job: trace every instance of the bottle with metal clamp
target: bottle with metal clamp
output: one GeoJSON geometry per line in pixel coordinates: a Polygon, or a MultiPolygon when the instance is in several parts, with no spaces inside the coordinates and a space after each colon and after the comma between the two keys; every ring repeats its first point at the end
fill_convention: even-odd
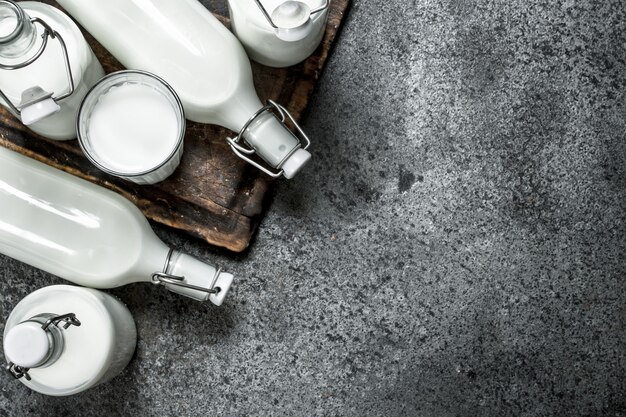
{"type": "Polygon", "coordinates": [[[307,149],[310,142],[285,108],[272,102],[265,107],[255,92],[250,62],[240,42],[207,8],[196,0],[146,0],[141,2],[122,0],[57,0],[63,7],[127,68],[150,72],[160,77],[175,90],[184,108],[186,117],[192,121],[219,125],[239,133],[229,143],[234,152],[241,158],[270,175],[293,178],[312,157],[307,149]],[[120,17],[132,17],[132,24],[119,25],[120,17]],[[284,123],[291,120],[295,133],[284,123]],[[263,162],[256,160],[252,155],[257,155],[263,162]]]}
{"type": "Polygon", "coordinates": [[[137,207],[120,195],[0,146],[0,219],[5,226],[0,228],[0,253],[4,254],[77,284],[94,288],[112,288],[138,282],[163,284],[167,289],[195,299],[221,305],[233,282],[233,275],[222,271],[217,267],[170,248],[156,236],[147,220],[137,207]]]}
{"type": "Polygon", "coordinates": [[[30,382],[31,378],[28,373],[31,368],[44,368],[57,361],[64,347],[64,340],[61,329],[68,329],[71,325],[79,327],[81,323],[73,312],[64,315],[42,314],[32,317],[12,328],[6,335],[4,339],[4,350],[9,362],[6,368],[16,379],[24,378],[30,382]]]}
{"type": "MultiPolygon", "coordinates": [[[[237,156],[269,175],[276,178],[283,176],[290,179],[310,160],[311,155],[307,150],[311,143],[308,137],[290,113],[282,106],[272,100],[268,100],[268,104],[256,112],[243,127],[235,138],[227,138],[230,147],[237,156]],[[285,141],[269,147],[266,140],[259,136],[259,127],[255,125],[263,123],[263,117],[275,117],[280,116],[279,120],[284,126],[288,118],[293,126],[298,136],[294,135],[294,139],[299,137],[299,141],[285,141]],[[267,167],[251,158],[253,155],[257,155],[266,162],[267,167]],[[254,125],[256,129],[251,129],[254,125]]],[[[277,140],[281,138],[275,137],[270,140],[277,140]]]]}
{"type": "Polygon", "coordinates": [[[104,75],[104,71],[77,26],[59,10],[47,4],[29,1],[17,3],[11,0],[0,0],[0,103],[32,130],[50,139],[67,140],[76,138],[76,117],[79,105],[89,89],[104,75]]]}
{"type": "Polygon", "coordinates": [[[313,53],[321,41],[325,30],[331,0],[229,0],[229,7],[233,30],[244,46],[252,59],[262,64],[274,67],[283,67],[293,65],[304,60],[313,53]],[[258,7],[250,6],[251,1],[258,7]]]}
{"type": "Polygon", "coordinates": [[[223,302],[226,295],[232,284],[233,275],[224,273],[221,269],[202,262],[189,255],[170,249],[167,255],[164,266],[162,271],[155,272],[152,276],[152,282],[157,285],[163,285],[170,291],[202,301],[210,299],[213,304],[220,306],[223,302]],[[203,277],[207,274],[212,274],[208,286],[203,286],[199,285],[194,277],[203,277]]]}
{"type": "Polygon", "coordinates": [[[6,368],[11,375],[30,388],[44,394],[57,396],[74,394],[106,381],[119,373],[131,359],[136,343],[136,331],[134,322],[127,308],[116,298],[95,290],[61,285],[43,288],[30,294],[19,303],[11,313],[5,326],[3,346],[8,364],[6,368]],[[73,312],[64,314],[55,314],[50,311],[61,311],[65,308],[73,312]]]}

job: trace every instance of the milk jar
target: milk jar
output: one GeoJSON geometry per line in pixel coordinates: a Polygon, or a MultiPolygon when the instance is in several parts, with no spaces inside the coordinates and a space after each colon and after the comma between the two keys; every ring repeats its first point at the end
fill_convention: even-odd
{"type": "Polygon", "coordinates": [[[76,138],[76,116],[81,102],[88,91],[104,74],[103,69],[78,28],[71,19],[54,7],[38,2],[29,1],[17,3],[10,0],[0,0],[0,103],[16,116],[33,131],[45,137],[56,140],[67,140],[76,138]]]}
{"type": "Polygon", "coordinates": [[[325,30],[331,0],[228,0],[233,31],[244,46],[250,58],[262,64],[273,67],[284,67],[294,65],[304,60],[314,52],[322,40],[325,30]]]}
{"type": "Polygon", "coordinates": [[[78,393],[105,382],[118,375],[130,361],[136,346],[136,327],[130,312],[119,300],[98,290],[62,285],[43,288],[28,295],[12,311],[5,325],[3,344],[8,371],[17,379],[31,389],[43,394],[55,396],[65,396],[78,393]]]}
{"type": "Polygon", "coordinates": [[[168,247],[155,235],[145,217],[132,203],[115,193],[6,149],[0,147],[0,244],[1,253],[78,284],[95,288],[112,288],[136,282],[150,282],[161,285],[174,292],[202,301],[208,300],[217,305],[221,305],[233,281],[233,276],[177,250],[168,247]]]}
{"type": "Polygon", "coordinates": [[[173,87],[182,101],[187,118],[193,121],[220,125],[239,133],[227,141],[238,156],[272,176],[291,178],[308,162],[311,156],[305,149],[310,145],[309,140],[285,108],[272,101],[263,106],[254,90],[250,63],[242,46],[231,32],[224,26],[197,0],[58,0],[61,5],[128,69],[147,71],[160,77],[173,87]],[[287,120],[293,125],[297,135],[286,127],[287,120]]]}

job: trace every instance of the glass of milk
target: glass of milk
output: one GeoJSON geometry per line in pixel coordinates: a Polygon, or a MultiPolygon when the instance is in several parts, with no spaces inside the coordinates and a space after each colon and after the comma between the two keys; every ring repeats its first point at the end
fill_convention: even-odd
{"type": "Polygon", "coordinates": [[[88,159],[101,170],[107,173],[142,185],[153,184],[164,180],[174,172],[181,162],[186,122],[182,104],[177,94],[165,81],[153,74],[142,71],[127,70],[110,74],[97,83],[86,97],[79,111],[77,127],[79,143],[88,159]]]}

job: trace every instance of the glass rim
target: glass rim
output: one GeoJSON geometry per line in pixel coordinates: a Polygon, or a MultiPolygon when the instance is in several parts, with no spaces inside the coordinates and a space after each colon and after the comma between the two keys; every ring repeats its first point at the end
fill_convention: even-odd
{"type": "Polygon", "coordinates": [[[88,91],[79,108],[76,121],[77,138],[81,149],[89,161],[102,171],[110,175],[123,178],[136,178],[145,176],[156,172],[165,166],[178,154],[183,143],[186,131],[186,119],[183,104],[175,90],[164,80],[151,72],[139,70],[121,70],[109,74],[102,78],[88,91]],[[87,148],[85,143],[87,140],[82,136],[81,121],[84,117],[85,111],[85,105],[87,101],[104,82],[130,74],[136,74],[150,78],[156,81],[164,87],[172,96],[176,104],[175,109],[180,117],[179,135],[175,144],[170,154],[160,163],[154,167],[141,172],[125,172],[116,170],[105,165],[94,156],[87,148]]]}
{"type": "Polygon", "coordinates": [[[0,36],[0,44],[7,43],[12,41],[19,36],[23,28],[24,22],[26,15],[23,9],[17,4],[11,0],[0,0],[0,5],[6,5],[15,12],[16,24],[12,32],[4,36],[0,36]]]}

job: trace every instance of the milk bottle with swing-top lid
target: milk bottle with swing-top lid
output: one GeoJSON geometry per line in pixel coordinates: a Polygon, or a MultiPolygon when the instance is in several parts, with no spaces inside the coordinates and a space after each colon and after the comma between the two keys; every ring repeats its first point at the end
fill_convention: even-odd
{"type": "Polygon", "coordinates": [[[272,101],[263,106],[254,89],[250,63],[245,51],[234,35],[197,0],[59,0],[58,2],[128,69],[146,71],[157,75],[173,87],[182,102],[187,119],[197,122],[221,125],[238,133],[235,138],[227,138],[228,143],[235,154],[271,176],[293,178],[310,159],[309,139],[284,107],[272,101]],[[293,125],[295,133],[288,128],[286,121],[293,125]]]}
{"type": "Polygon", "coordinates": [[[304,60],[312,54],[320,43],[323,37],[329,12],[330,0],[229,0],[229,9],[234,33],[244,46],[250,58],[264,65],[275,67],[284,67],[294,65],[304,60]]]}
{"type": "Polygon", "coordinates": [[[135,350],[137,337],[135,324],[129,310],[116,298],[96,290],[64,285],[45,287],[30,294],[17,304],[6,322],[3,340],[3,347],[9,373],[29,388],[46,395],[65,396],[78,393],[105,382],[118,375],[130,361],[135,350]]]}
{"type": "Polygon", "coordinates": [[[233,281],[233,276],[216,267],[167,246],[155,235],[143,214],[128,200],[113,192],[4,148],[0,147],[0,245],[1,253],[75,283],[94,288],[111,288],[137,282],[149,282],[165,286],[168,290],[202,301],[208,300],[217,305],[221,305],[233,281]]]}
{"type": "Polygon", "coordinates": [[[76,138],[76,118],[80,104],[91,87],[104,75],[104,71],[79,29],[70,18],[54,7],[38,2],[28,1],[16,3],[10,0],[0,0],[0,103],[18,118],[33,131],[45,137],[56,140],[68,140],[76,138]]]}

